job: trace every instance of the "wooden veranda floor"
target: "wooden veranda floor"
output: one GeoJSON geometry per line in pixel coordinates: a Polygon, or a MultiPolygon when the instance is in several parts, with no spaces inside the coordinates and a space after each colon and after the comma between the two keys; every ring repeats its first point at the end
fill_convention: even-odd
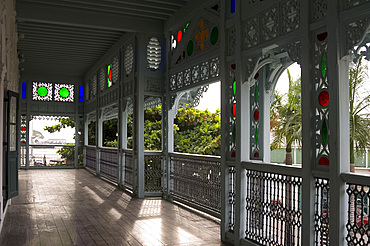
{"type": "Polygon", "coordinates": [[[131,198],[128,194],[112,185],[94,176],[85,170],[23,170],[19,172],[19,185],[20,195],[13,200],[7,212],[0,238],[0,246],[15,245],[19,246],[30,245],[144,245],[221,245],[219,224],[215,221],[206,218],[177,205],[159,199],[141,199],[131,198]]]}

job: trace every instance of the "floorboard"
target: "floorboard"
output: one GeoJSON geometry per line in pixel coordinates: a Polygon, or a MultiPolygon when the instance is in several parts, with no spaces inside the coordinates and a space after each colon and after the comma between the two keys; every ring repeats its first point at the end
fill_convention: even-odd
{"type": "Polygon", "coordinates": [[[127,193],[83,170],[60,169],[62,170],[19,170],[19,196],[13,199],[6,216],[3,229],[0,236],[0,245],[4,246],[43,245],[84,245],[88,246],[115,245],[129,245],[133,246],[148,245],[152,246],[163,245],[175,246],[196,245],[223,245],[220,240],[220,226],[218,222],[204,217],[183,207],[163,200],[159,198],[141,199],[132,198],[127,193]]]}

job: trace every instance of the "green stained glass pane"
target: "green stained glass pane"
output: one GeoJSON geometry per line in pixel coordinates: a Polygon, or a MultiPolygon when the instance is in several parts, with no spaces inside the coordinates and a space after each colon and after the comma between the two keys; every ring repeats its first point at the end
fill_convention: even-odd
{"type": "Polygon", "coordinates": [[[192,55],[194,48],[194,44],[192,40],[191,39],[188,43],[187,48],[187,55],[190,56],[192,55]]]}
{"type": "Polygon", "coordinates": [[[26,124],[26,120],[24,119],[22,119],[22,124],[26,124]]]}
{"type": "Polygon", "coordinates": [[[324,53],[322,56],[321,64],[321,68],[322,76],[325,77],[326,73],[327,66],[326,65],[326,59],[324,53]]]}
{"type": "Polygon", "coordinates": [[[70,93],[68,89],[66,88],[61,88],[59,91],[59,95],[63,98],[67,98],[68,97],[70,93]]]}
{"type": "Polygon", "coordinates": [[[211,44],[214,45],[217,43],[218,39],[218,28],[216,27],[214,27],[211,32],[211,36],[210,41],[211,39],[211,44]]]}
{"type": "Polygon", "coordinates": [[[235,144],[236,136],[236,127],[234,123],[232,135],[233,137],[233,141],[235,144]]]}
{"type": "Polygon", "coordinates": [[[25,134],[21,134],[21,138],[25,138],[25,134]]]}
{"type": "Polygon", "coordinates": [[[321,133],[322,137],[322,143],[325,147],[327,140],[328,131],[325,119],[322,125],[322,129],[321,133]]]}
{"type": "Polygon", "coordinates": [[[190,23],[187,23],[186,26],[186,28],[188,28],[190,23]]]}
{"type": "Polygon", "coordinates": [[[46,96],[48,92],[46,87],[42,86],[38,88],[37,91],[38,95],[41,97],[45,97],[46,96]]]}
{"type": "Polygon", "coordinates": [[[255,134],[255,138],[257,144],[258,142],[258,129],[256,129],[255,134]]]}
{"type": "Polygon", "coordinates": [[[258,89],[256,85],[255,90],[254,94],[255,92],[254,98],[255,96],[255,102],[259,101],[258,100],[258,89]]]}
{"type": "Polygon", "coordinates": [[[236,94],[236,81],[234,81],[233,84],[233,93],[235,97],[236,94]]]}

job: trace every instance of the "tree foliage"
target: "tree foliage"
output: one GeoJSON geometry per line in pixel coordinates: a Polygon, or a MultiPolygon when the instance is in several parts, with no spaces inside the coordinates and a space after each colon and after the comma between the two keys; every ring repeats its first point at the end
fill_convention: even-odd
{"type": "MultiPolygon", "coordinates": [[[[74,128],[75,126],[75,122],[70,118],[65,118],[59,117],[56,119],[60,122],[59,123],[53,126],[45,126],[44,129],[50,133],[60,132],[62,130],[61,129],[69,127],[74,128]]],[[[75,156],[75,147],[73,146],[69,147],[65,146],[56,152],[58,154],[62,156],[60,157],[67,159],[69,162],[74,160],[75,156]]],[[[83,161],[82,147],[79,147],[79,156],[78,154],[79,163],[82,163],[83,161]]],[[[68,143],[65,145],[74,145],[74,143],[68,143]]],[[[74,138],[75,140],[75,135],[74,138]]]]}
{"type": "Polygon", "coordinates": [[[215,155],[220,155],[221,129],[220,114],[220,110],[218,110],[214,113],[212,113],[207,110],[203,111],[192,108],[180,108],[175,119],[174,132],[174,151],[179,152],[196,154],[215,155]]]}
{"type": "Polygon", "coordinates": [[[272,141],[270,145],[270,149],[274,149],[281,148],[284,144],[287,152],[291,152],[292,144],[296,142],[296,143],[301,144],[301,137],[302,127],[301,120],[302,116],[301,107],[301,79],[299,78],[293,82],[289,69],[287,69],[289,84],[288,94],[280,94],[276,91],[274,95],[275,99],[270,108],[270,128],[272,135],[272,141]]]}
{"type": "Polygon", "coordinates": [[[355,153],[366,148],[370,147],[370,121],[369,116],[370,96],[367,90],[368,86],[367,66],[362,63],[362,56],[359,60],[349,72],[349,87],[350,107],[349,111],[350,119],[350,163],[354,163],[355,153]]]}

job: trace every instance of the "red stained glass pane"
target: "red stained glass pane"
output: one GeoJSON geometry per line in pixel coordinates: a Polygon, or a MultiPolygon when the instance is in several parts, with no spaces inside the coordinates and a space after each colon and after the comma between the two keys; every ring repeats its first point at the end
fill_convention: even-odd
{"type": "Polygon", "coordinates": [[[259,120],[259,110],[255,110],[254,112],[254,116],[253,114],[254,117],[254,120],[257,121],[259,120]]]}
{"type": "Polygon", "coordinates": [[[232,112],[233,116],[236,116],[236,104],[233,104],[232,108],[232,112]]]}
{"type": "Polygon", "coordinates": [[[329,159],[326,157],[321,157],[319,161],[319,165],[322,165],[329,166],[329,159]]]}
{"type": "Polygon", "coordinates": [[[21,131],[26,131],[26,127],[21,127],[21,131]]]}
{"type": "Polygon", "coordinates": [[[259,73],[256,73],[254,77],[254,79],[257,79],[259,77],[259,73]]]}
{"type": "Polygon", "coordinates": [[[179,30],[177,36],[177,42],[179,43],[181,40],[183,35],[181,30],[179,30]]]}
{"type": "Polygon", "coordinates": [[[328,91],[324,91],[326,90],[322,91],[321,91],[319,95],[319,101],[320,105],[324,107],[328,105],[329,103],[329,95],[328,91]]]}
{"type": "Polygon", "coordinates": [[[232,158],[236,157],[236,152],[234,150],[231,154],[231,157],[234,157],[232,158]]]}
{"type": "Polygon", "coordinates": [[[234,71],[236,68],[236,64],[231,64],[231,67],[234,71]]]}
{"type": "Polygon", "coordinates": [[[317,39],[320,41],[324,41],[327,37],[328,33],[326,32],[322,33],[317,35],[317,39]]]}
{"type": "Polygon", "coordinates": [[[254,157],[257,158],[259,158],[259,152],[255,152],[257,153],[254,153],[254,157]]]}
{"type": "Polygon", "coordinates": [[[109,79],[111,82],[112,78],[112,71],[110,69],[109,74],[109,79]]]}

